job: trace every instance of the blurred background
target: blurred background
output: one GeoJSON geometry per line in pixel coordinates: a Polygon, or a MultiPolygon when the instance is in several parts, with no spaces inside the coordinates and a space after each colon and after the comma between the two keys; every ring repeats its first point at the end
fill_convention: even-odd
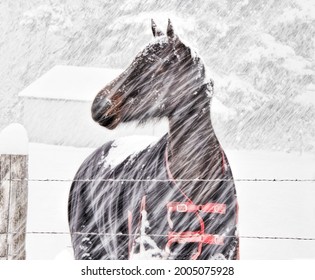
{"type": "Polygon", "coordinates": [[[204,0],[187,1],[175,0],[129,0],[114,1],[110,0],[79,1],[61,0],[52,1],[46,0],[12,1],[0,1],[0,129],[14,121],[21,122],[23,102],[18,98],[18,93],[54,66],[59,64],[66,65],[116,68],[125,69],[134,57],[152,38],[149,18],[153,17],[162,29],[166,29],[167,17],[171,18],[177,33],[187,44],[197,50],[209,69],[209,76],[214,80],[216,97],[212,107],[213,124],[224,147],[236,149],[268,149],[286,151],[315,152],[315,86],[314,75],[315,5],[313,0],[257,0],[253,1],[241,0],[228,1],[204,0]]]}

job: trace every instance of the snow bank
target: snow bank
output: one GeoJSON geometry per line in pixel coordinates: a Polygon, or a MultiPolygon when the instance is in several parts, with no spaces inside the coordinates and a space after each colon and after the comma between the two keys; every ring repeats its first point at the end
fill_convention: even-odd
{"type": "Polygon", "coordinates": [[[0,132],[0,154],[24,155],[28,155],[28,138],[27,133],[25,129],[22,125],[17,123],[13,123],[8,126],[0,132]]]}

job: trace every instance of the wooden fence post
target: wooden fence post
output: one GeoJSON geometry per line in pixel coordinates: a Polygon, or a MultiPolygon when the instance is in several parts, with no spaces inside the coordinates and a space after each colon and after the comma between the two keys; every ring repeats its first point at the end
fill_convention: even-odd
{"type": "Polygon", "coordinates": [[[28,187],[27,177],[28,179],[28,143],[27,134],[23,126],[19,124],[11,124],[0,133],[0,260],[10,260],[20,260],[26,258],[25,247],[26,227],[28,187]]]}

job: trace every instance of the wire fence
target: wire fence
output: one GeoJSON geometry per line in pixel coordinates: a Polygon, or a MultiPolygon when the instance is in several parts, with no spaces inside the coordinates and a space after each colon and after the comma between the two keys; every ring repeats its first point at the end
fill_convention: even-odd
{"type": "MultiPolygon", "coordinates": [[[[121,178],[117,179],[113,178],[101,179],[93,179],[89,178],[83,179],[63,179],[47,178],[39,179],[33,178],[15,179],[2,179],[2,181],[16,181],[39,182],[134,182],[168,182],[171,180],[151,179],[127,179],[121,178]]],[[[239,179],[176,179],[176,182],[216,182],[223,181],[246,182],[315,182],[315,179],[309,178],[298,179],[284,178],[241,178],[239,179]]],[[[65,231],[29,231],[25,233],[28,235],[81,235],[88,236],[86,235],[111,236],[115,235],[118,236],[131,236],[134,234],[125,234],[121,233],[113,234],[98,232],[72,232],[72,233],[65,231]]],[[[244,239],[272,240],[282,240],[305,241],[315,241],[315,237],[307,237],[265,236],[254,236],[240,235],[239,238],[244,239]]],[[[147,234],[144,236],[157,237],[168,237],[168,235],[158,234],[147,234]]],[[[17,232],[8,232],[4,233],[0,232],[0,234],[17,234],[17,232]]],[[[145,235],[135,234],[133,235],[139,237],[145,235]]],[[[227,238],[231,238],[234,236],[224,236],[227,238]]]]}
{"type": "MultiPolygon", "coordinates": [[[[65,231],[29,231],[25,233],[28,235],[70,235],[95,236],[109,236],[107,237],[116,236],[126,236],[131,237],[129,236],[140,237],[148,236],[151,237],[163,237],[167,238],[168,236],[169,235],[161,234],[125,234],[121,233],[113,234],[109,233],[91,232],[72,232],[72,233],[65,231]]],[[[240,235],[239,238],[244,239],[252,239],[273,240],[285,240],[306,241],[315,241],[315,237],[302,237],[270,236],[254,236],[240,235]]],[[[0,232],[0,236],[2,234],[8,235],[6,234],[20,234],[17,232],[0,232]]],[[[235,236],[230,236],[226,235],[225,238],[235,238],[235,236]]]]}
{"type": "MultiPolygon", "coordinates": [[[[163,179],[126,179],[122,178],[116,179],[89,179],[91,178],[83,179],[53,179],[55,178],[49,179],[26,179],[28,178],[22,179],[18,178],[16,179],[4,179],[1,181],[16,181],[39,182],[95,182],[151,182],[170,182],[170,179],[161,180],[163,179]]],[[[315,182],[315,179],[308,178],[302,179],[275,178],[241,178],[239,179],[175,179],[176,182],[218,182],[222,181],[226,182],[230,181],[239,182],[315,182]]]]}

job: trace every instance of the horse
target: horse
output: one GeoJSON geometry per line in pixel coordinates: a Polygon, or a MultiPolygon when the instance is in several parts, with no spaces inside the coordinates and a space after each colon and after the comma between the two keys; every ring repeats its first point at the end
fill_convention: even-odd
{"type": "Polygon", "coordinates": [[[92,118],[100,125],[109,129],[114,129],[121,123],[135,121],[141,124],[153,119],[167,118],[169,123],[169,132],[156,142],[116,163],[109,160],[117,146],[114,141],[110,141],[97,149],[83,162],[72,182],[69,198],[68,215],[70,230],[75,259],[106,259],[110,260],[131,259],[203,259],[238,259],[239,243],[238,230],[238,204],[232,172],[227,158],[216,136],[211,122],[210,109],[214,85],[213,81],[206,77],[206,68],[200,57],[177,36],[169,19],[165,35],[152,19],[151,24],[153,39],[135,58],[127,69],[105,87],[96,95],[91,108],[92,118]]]}

